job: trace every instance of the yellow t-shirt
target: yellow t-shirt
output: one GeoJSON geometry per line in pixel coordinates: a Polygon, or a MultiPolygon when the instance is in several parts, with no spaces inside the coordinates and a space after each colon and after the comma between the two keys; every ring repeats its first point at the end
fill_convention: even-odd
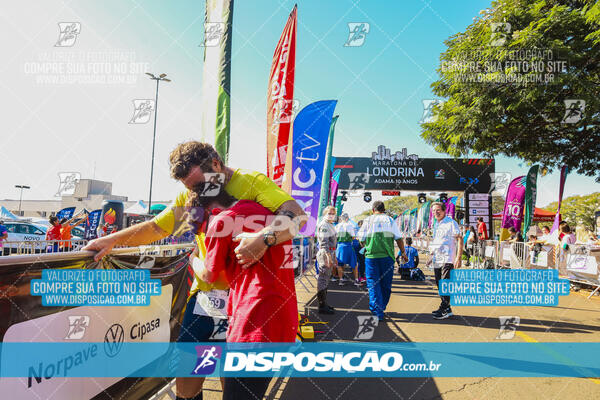
{"type": "MultiPolygon", "coordinates": [[[[255,201],[274,213],[284,203],[293,199],[290,195],[280,188],[270,179],[262,173],[237,169],[234,172],[230,180],[225,187],[226,191],[238,200],[248,200],[255,201]]],[[[188,230],[183,216],[189,190],[184,190],[178,195],[173,203],[159,214],[153,220],[160,228],[170,234],[177,233],[182,234],[184,230],[188,230]]],[[[194,282],[190,291],[190,296],[197,292],[198,290],[209,291],[214,288],[221,289],[226,289],[227,285],[224,281],[219,280],[212,284],[207,283],[201,280],[195,275],[194,282]]],[[[205,237],[203,233],[195,237],[199,248],[200,258],[204,259],[206,255],[206,249],[204,241],[205,237]]]]}

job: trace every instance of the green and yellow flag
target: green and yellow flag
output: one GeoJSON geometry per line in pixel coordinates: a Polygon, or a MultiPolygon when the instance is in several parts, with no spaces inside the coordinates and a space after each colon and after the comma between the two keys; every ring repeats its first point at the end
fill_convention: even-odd
{"type": "Polygon", "coordinates": [[[233,0],[206,0],[204,51],[203,79],[202,84],[201,136],[203,142],[211,142],[213,135],[215,148],[225,163],[227,163],[230,141],[230,94],[231,72],[232,36],[233,0]]]}

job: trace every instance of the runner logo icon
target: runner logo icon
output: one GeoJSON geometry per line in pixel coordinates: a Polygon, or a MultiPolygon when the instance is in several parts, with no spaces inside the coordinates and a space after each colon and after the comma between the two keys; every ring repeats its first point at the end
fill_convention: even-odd
{"type": "Polygon", "coordinates": [[[346,47],[359,47],[363,45],[365,41],[366,37],[370,30],[370,24],[366,22],[354,22],[352,23],[348,23],[349,33],[348,39],[344,45],[346,47]]]}
{"type": "Polygon", "coordinates": [[[516,330],[520,323],[520,316],[499,316],[500,324],[500,329],[496,339],[505,340],[510,340],[514,338],[516,330]]]}
{"type": "Polygon", "coordinates": [[[68,316],[69,324],[69,330],[64,340],[75,340],[82,339],[85,333],[86,328],[89,326],[90,316],[68,316]]]}
{"type": "Polygon", "coordinates": [[[116,323],[111,326],[107,331],[104,338],[104,351],[108,357],[113,357],[117,355],[120,351],[123,345],[124,337],[124,329],[120,324],[116,323]]]}
{"type": "Polygon", "coordinates": [[[226,338],[226,334],[228,327],[228,320],[225,318],[217,318],[213,317],[214,323],[214,327],[212,335],[210,337],[211,340],[225,340],[226,338]]]}
{"type": "Polygon", "coordinates": [[[221,358],[222,354],[222,350],[221,346],[196,346],[196,351],[198,355],[197,365],[191,373],[193,375],[209,375],[213,373],[216,368],[217,360],[221,358]]]}
{"type": "Polygon", "coordinates": [[[59,31],[59,36],[55,45],[55,47],[70,47],[74,45],[77,38],[81,31],[81,24],[78,22],[62,22],[58,23],[60,32],[59,31]]]}
{"type": "Polygon", "coordinates": [[[354,338],[356,340],[368,340],[372,338],[376,328],[378,324],[378,319],[371,315],[367,316],[357,316],[358,324],[358,328],[357,333],[354,338]]]}

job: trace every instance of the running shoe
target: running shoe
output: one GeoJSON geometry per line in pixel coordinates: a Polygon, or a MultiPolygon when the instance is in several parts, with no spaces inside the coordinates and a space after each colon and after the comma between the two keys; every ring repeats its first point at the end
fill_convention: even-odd
{"type": "Polygon", "coordinates": [[[358,287],[359,287],[363,284],[358,280],[355,280],[354,285],[358,287]]]}
{"type": "Polygon", "coordinates": [[[331,278],[331,282],[335,282],[338,281],[337,277],[333,276],[331,278]]]}
{"type": "Polygon", "coordinates": [[[440,320],[442,319],[446,319],[452,316],[453,316],[453,314],[451,308],[450,308],[445,309],[445,310],[434,313],[433,314],[433,318],[436,319],[440,320]]]}
{"type": "Polygon", "coordinates": [[[339,283],[338,281],[339,286],[343,286],[347,284],[348,282],[348,280],[344,278],[343,278],[339,280],[339,283]]]}

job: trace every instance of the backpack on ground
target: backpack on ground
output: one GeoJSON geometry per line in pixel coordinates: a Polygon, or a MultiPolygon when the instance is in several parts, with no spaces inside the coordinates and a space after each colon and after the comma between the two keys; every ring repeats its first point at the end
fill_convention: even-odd
{"type": "Polygon", "coordinates": [[[422,270],[416,267],[410,270],[410,279],[414,281],[424,281],[427,279],[422,271],[422,270]]]}

